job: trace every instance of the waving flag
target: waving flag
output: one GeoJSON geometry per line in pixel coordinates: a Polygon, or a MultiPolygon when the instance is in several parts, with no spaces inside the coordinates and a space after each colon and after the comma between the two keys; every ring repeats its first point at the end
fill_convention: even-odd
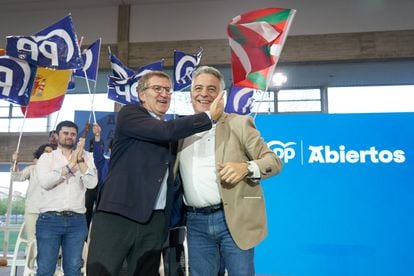
{"type": "Polygon", "coordinates": [[[111,65],[113,70],[113,76],[109,76],[108,81],[107,89],[108,94],[108,98],[122,104],[139,103],[138,94],[136,90],[139,79],[147,72],[156,70],[161,71],[163,67],[164,60],[160,60],[143,66],[139,67],[137,72],[134,71],[126,67],[111,53],[111,65]],[[112,60],[113,56],[114,60],[112,60]]]}
{"type": "Polygon", "coordinates": [[[70,14],[56,23],[33,35],[28,37],[20,36],[8,36],[6,49],[9,56],[22,59],[33,65],[57,69],[77,69],[82,68],[83,64],[76,36],[71,17],[70,14]]]}
{"type": "Polygon", "coordinates": [[[164,68],[163,67],[164,60],[160,60],[140,67],[139,67],[137,72],[139,76],[141,76],[150,71],[160,71],[164,68]]]}
{"type": "Polygon", "coordinates": [[[122,64],[122,63],[115,55],[110,52],[110,57],[109,57],[111,65],[112,72],[113,76],[118,78],[121,79],[127,79],[132,76],[136,73],[135,71],[129,68],[122,64]]]}
{"type": "Polygon", "coordinates": [[[174,51],[174,91],[179,91],[191,85],[192,74],[200,62],[201,61],[202,53],[203,49],[201,47],[200,50],[197,54],[187,54],[181,51],[174,51]]]}
{"type": "Polygon", "coordinates": [[[6,55],[2,55],[0,58],[0,98],[16,104],[24,106],[28,104],[30,99],[31,92],[33,85],[35,77],[36,71],[36,67],[31,65],[24,61],[10,57],[6,55]]]}
{"type": "Polygon", "coordinates": [[[120,79],[113,76],[109,76],[108,83],[108,98],[119,103],[124,104],[139,103],[138,94],[136,90],[138,81],[141,76],[136,74],[131,77],[127,79],[120,79]]]}
{"type": "Polygon", "coordinates": [[[272,8],[266,8],[245,13],[235,17],[230,22],[227,29],[230,47],[231,47],[231,60],[232,66],[233,84],[237,86],[248,87],[265,91],[269,84],[284,44],[292,21],[296,11],[292,9],[272,8]]]}
{"type": "Polygon", "coordinates": [[[87,79],[96,82],[97,78],[99,63],[100,52],[101,44],[101,39],[98,39],[82,52],[83,68],[75,70],[74,74],[75,76],[85,78],[85,74],[87,78],[87,79]]]}
{"type": "Polygon", "coordinates": [[[72,70],[56,70],[38,67],[35,82],[33,87],[29,104],[27,107],[22,107],[23,114],[25,114],[27,108],[27,118],[46,116],[60,109],[64,99],[64,97],[72,70]]]}
{"type": "Polygon", "coordinates": [[[254,91],[253,89],[249,88],[240,87],[232,86],[229,93],[225,109],[225,112],[230,113],[235,113],[239,114],[244,115],[251,113],[251,108],[254,101],[253,97],[254,91]]]}

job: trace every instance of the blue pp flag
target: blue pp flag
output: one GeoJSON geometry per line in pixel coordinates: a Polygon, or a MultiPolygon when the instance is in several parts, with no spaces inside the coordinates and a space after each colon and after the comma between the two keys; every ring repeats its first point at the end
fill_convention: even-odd
{"type": "Polygon", "coordinates": [[[109,76],[108,81],[108,86],[107,84],[108,89],[107,94],[108,94],[108,98],[119,103],[124,104],[139,103],[138,94],[136,90],[137,84],[140,77],[137,73],[131,77],[126,79],[120,79],[113,76],[109,76]]]}
{"type": "Polygon", "coordinates": [[[232,86],[229,93],[225,109],[225,112],[230,113],[235,113],[239,114],[244,115],[251,113],[251,111],[252,105],[254,101],[253,94],[254,94],[254,90],[255,89],[242,87],[232,86]]]}
{"type": "Polygon", "coordinates": [[[123,104],[139,103],[138,92],[136,91],[139,79],[145,74],[150,71],[161,71],[163,67],[164,60],[160,60],[143,66],[139,67],[137,72],[134,71],[126,67],[111,53],[111,66],[113,70],[113,75],[108,78],[107,90],[108,98],[117,102],[123,104]]]}
{"type": "Polygon", "coordinates": [[[162,71],[163,67],[164,60],[160,60],[140,67],[139,66],[137,73],[141,76],[150,71],[162,71]]]}
{"type": "Polygon", "coordinates": [[[33,65],[43,67],[58,69],[77,69],[82,68],[83,65],[80,50],[70,14],[56,23],[31,36],[7,36],[7,55],[24,60],[33,65]]]}
{"type": "Polygon", "coordinates": [[[0,57],[0,98],[13,103],[23,106],[25,106],[29,104],[32,89],[34,82],[37,67],[31,65],[25,61],[17,59],[5,55],[0,57]]]}
{"type": "Polygon", "coordinates": [[[98,39],[82,52],[82,58],[84,65],[82,69],[79,69],[75,70],[74,74],[75,76],[85,78],[85,75],[88,80],[95,81],[97,81],[98,70],[99,66],[99,62],[101,43],[101,39],[98,39]]]}
{"type": "Polygon", "coordinates": [[[133,70],[125,66],[114,54],[110,52],[110,56],[109,57],[113,76],[119,79],[127,79],[133,76],[136,72],[133,70]]]}
{"type": "Polygon", "coordinates": [[[179,51],[174,51],[174,91],[179,91],[191,85],[192,75],[194,71],[200,62],[201,61],[202,53],[203,49],[201,47],[199,52],[195,54],[187,54],[183,52],[179,51]]]}

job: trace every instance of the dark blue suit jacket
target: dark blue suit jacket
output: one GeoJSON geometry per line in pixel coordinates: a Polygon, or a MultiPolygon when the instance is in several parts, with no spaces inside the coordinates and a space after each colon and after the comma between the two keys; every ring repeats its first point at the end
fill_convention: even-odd
{"type": "Polygon", "coordinates": [[[104,211],[118,214],[137,222],[144,223],[148,221],[152,213],[161,184],[167,169],[169,169],[166,211],[168,223],[174,188],[173,173],[173,167],[176,156],[178,140],[202,131],[210,129],[212,125],[209,117],[204,113],[184,117],[168,121],[161,121],[151,116],[147,110],[139,105],[126,105],[119,111],[110,161],[109,173],[106,178],[97,211],[104,211]]]}

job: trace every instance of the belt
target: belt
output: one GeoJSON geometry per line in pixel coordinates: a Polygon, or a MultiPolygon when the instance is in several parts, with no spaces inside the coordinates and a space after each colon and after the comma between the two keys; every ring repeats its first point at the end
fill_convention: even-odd
{"type": "Polygon", "coordinates": [[[207,214],[215,213],[216,212],[223,209],[223,207],[222,203],[220,203],[215,205],[204,207],[199,208],[188,206],[186,206],[186,208],[187,212],[191,212],[207,214]]]}
{"type": "Polygon", "coordinates": [[[44,213],[51,214],[57,216],[70,217],[80,215],[84,215],[82,214],[71,211],[59,211],[61,212],[55,211],[48,211],[44,213]]]}

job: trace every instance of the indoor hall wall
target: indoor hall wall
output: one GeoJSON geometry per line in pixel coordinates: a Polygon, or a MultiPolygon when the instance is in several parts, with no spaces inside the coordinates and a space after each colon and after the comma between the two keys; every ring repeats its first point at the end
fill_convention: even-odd
{"type": "Polygon", "coordinates": [[[297,13],[291,28],[290,35],[304,35],[365,32],[414,29],[414,18],[412,14],[414,7],[414,0],[318,0],[257,0],[253,1],[239,0],[205,0],[203,1],[154,1],[142,4],[137,1],[131,7],[130,42],[136,42],[215,39],[226,38],[226,27],[229,20],[233,17],[250,10],[267,7],[281,7],[297,9],[297,13]]]}
{"type": "MultiPolygon", "coordinates": [[[[142,0],[123,1],[131,4],[130,31],[130,42],[222,39],[226,38],[226,25],[231,18],[239,14],[250,10],[267,7],[282,7],[298,9],[290,32],[290,36],[341,33],[370,32],[414,29],[414,18],[412,14],[414,7],[414,0],[312,0],[257,0],[253,1],[239,0],[160,0],[156,1],[142,0]]],[[[78,35],[85,36],[84,44],[91,44],[97,37],[102,37],[104,45],[117,43],[118,6],[121,1],[75,0],[72,1],[45,1],[43,5],[25,5],[26,1],[20,2],[12,9],[0,4],[0,47],[5,47],[5,36],[10,35],[31,35],[58,20],[71,12],[78,35]]]]}
{"type": "Polygon", "coordinates": [[[117,42],[117,25],[118,5],[108,6],[103,6],[96,5],[89,7],[78,7],[75,5],[71,6],[69,1],[63,1],[62,7],[54,7],[48,8],[44,6],[34,9],[31,7],[27,10],[17,10],[5,12],[0,6],[1,13],[0,20],[0,48],[6,47],[6,36],[11,35],[16,35],[29,36],[43,29],[61,19],[70,13],[72,16],[74,26],[78,36],[84,36],[83,44],[87,45],[92,43],[97,39],[101,37],[104,44],[117,42]]]}

